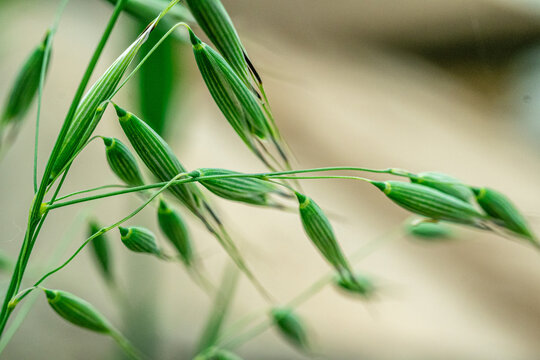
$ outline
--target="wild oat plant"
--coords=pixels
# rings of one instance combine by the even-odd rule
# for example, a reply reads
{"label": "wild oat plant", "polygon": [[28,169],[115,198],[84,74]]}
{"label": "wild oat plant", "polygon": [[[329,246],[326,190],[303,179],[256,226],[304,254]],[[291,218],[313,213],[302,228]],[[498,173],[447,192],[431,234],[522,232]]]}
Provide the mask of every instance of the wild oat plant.
{"label": "wild oat plant", "polygon": [[[1,352],[26,314],[15,310],[32,291],[43,291],[43,298],[58,315],[74,325],[109,336],[133,359],[146,358],[91,304],[68,291],[45,288],[45,280],[64,268],[88,246],[104,279],[112,291],[117,288],[112,268],[109,242],[120,240],[129,251],[151,255],[158,261],[181,262],[196,284],[215,300],[211,315],[198,343],[193,348],[193,358],[200,360],[217,359],[240,359],[233,352],[236,347],[252,338],[268,327],[275,327],[289,343],[309,356],[315,356],[307,330],[294,309],[329,282],[345,293],[356,295],[360,301],[372,297],[377,288],[371,280],[353,269],[358,254],[347,255],[343,251],[328,219],[317,202],[302,191],[300,181],[314,179],[347,179],[365,182],[380,190],[385,197],[418,217],[408,230],[415,235],[430,238],[446,237],[448,223],[471,227],[505,237],[524,240],[539,249],[539,243],[524,218],[508,198],[496,190],[468,185],[446,174],[434,172],[415,173],[394,168],[333,167],[297,170],[292,167],[289,148],[278,130],[261,80],[221,0],[187,0],[181,4],[174,0],[167,4],[161,0],[112,0],[114,9],[77,89],[42,174],[38,174],[37,152],[42,94],[55,34],[66,0],[60,4],[53,24],[22,66],[7,98],[0,122],[0,151],[4,154],[13,142],[33,100],[37,97],[37,109],[34,166],[34,194],[24,238],[16,261],[1,260],[12,272],[0,313]],[[160,119],[144,119],[115,103],[114,97],[138,70],[142,75],[166,77],[165,66],[146,68],[155,55],[159,65],[159,51],[170,45],[169,40],[189,38],[200,73],[213,99],[230,125],[246,146],[269,170],[262,173],[247,173],[234,170],[212,168],[186,169],[162,136],[164,127]],[[250,205],[290,211],[293,202],[308,239],[331,268],[329,275],[317,281],[288,303],[278,303],[254,274],[212,202],[214,196]],[[50,213],[59,208],[120,195],[136,193],[143,204],[117,222],[102,227],[95,219],[88,223],[89,236],[73,255],[26,287],[25,271],[43,225]],[[123,185],[106,185],[61,196],[61,189],[73,162],[89,143],[101,139],[108,164]],[[219,285],[213,284],[195,250],[186,222],[177,210],[177,206],[184,207],[219,243],[232,260]],[[129,13],[145,25],[144,29],[85,93],[89,80],[121,12]],[[238,274],[243,274],[267,301],[269,308],[257,316],[249,316],[224,329],[225,317],[233,296]],[[129,145],[114,137],[95,135],[94,130],[108,107],[113,108]],[[159,107],[143,113],[164,114],[171,89],[156,88],[140,101],[147,103],[141,108]],[[159,235],[141,226],[125,226],[125,222],[143,210],[156,212]],[[393,176],[401,180],[376,181],[361,177],[357,173],[378,173]],[[194,25],[206,34],[213,44],[205,44],[190,28]],[[145,166],[158,182],[148,182],[141,173],[141,166]],[[157,241],[162,236],[176,253],[168,253]],[[142,52],[143,44],[150,38],[154,46]],[[9,321],[13,314],[18,314],[19,321]],[[128,73],[130,66],[135,60],[138,64]],[[346,171],[349,175],[335,175]]]}

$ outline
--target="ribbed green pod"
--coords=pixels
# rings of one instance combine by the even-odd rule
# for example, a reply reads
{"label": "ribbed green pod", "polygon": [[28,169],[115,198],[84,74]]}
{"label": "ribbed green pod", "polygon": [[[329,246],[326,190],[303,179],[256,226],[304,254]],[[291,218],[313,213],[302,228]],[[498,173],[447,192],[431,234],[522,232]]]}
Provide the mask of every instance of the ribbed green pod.
{"label": "ribbed green pod", "polygon": [[[220,178],[200,180],[199,183],[216,195],[225,199],[261,206],[269,205],[269,194],[278,192],[277,186],[267,181],[256,178],[240,177],[236,178],[230,177],[225,178]],[[209,168],[201,168],[189,173],[189,176],[196,178],[203,176],[232,175],[240,173],[225,169]]]}
{"label": "ribbed green pod", "polygon": [[104,316],[88,302],[68,292],[57,290],[44,289],[48,302],[55,312],[58,313],[61,317],[75,325],[100,333],[109,333],[112,328],[110,324]]}
{"label": "ribbed green pod", "polygon": [[32,52],[25,61],[19,71],[8,95],[0,122],[0,144],[2,140],[2,129],[9,124],[12,124],[20,122],[28,110],[37,93],[39,84],[41,71],[45,55],[46,44],[50,35],[48,31],[43,40]]}
{"label": "ribbed green pod", "polygon": [[127,147],[119,139],[104,137],[103,141],[106,147],[106,156],[108,164],[114,173],[125,183],[131,186],[139,186],[144,184],[137,162],[135,158]]}
{"label": "ribbed green pod", "polygon": [[100,105],[112,95],[126,70],[142,45],[146,40],[156,24],[152,23],[114,62],[87,92],[79,104],[76,111],[60,153],[54,165],[51,176],[51,180],[55,178],[64,168],[68,164],[70,160],[84,145],[88,141],[100,120],[102,116],[95,116],[96,111]]}
{"label": "ribbed green pod", "polygon": [[248,137],[252,134],[262,139],[266,138],[270,135],[271,130],[266,121],[264,113],[257,99],[254,94],[244,83],[223,57],[208,45],[200,41],[191,30],[189,30],[195,58],[196,62],[209,91],[215,102],[225,117],[233,128],[246,144],[251,148],[252,140]]}
{"label": "ribbed green pod", "polygon": [[[187,0],[188,6],[199,25],[221,54],[231,66],[239,77],[246,85],[250,84],[250,70],[247,55],[232,21],[220,0]],[[259,77],[254,73],[257,78]]]}
{"label": "ribbed green pod", "polygon": [[500,221],[494,221],[499,225],[501,225],[509,230],[530,240],[536,244],[537,242],[533,233],[524,217],[513,203],[503,194],[495,190],[487,188],[475,188],[474,191],[476,197],[476,201],[485,212],[494,219]]}
{"label": "ribbed green pod", "polygon": [[121,240],[126,247],[131,250],[135,252],[146,253],[157,255],[161,255],[161,252],[157,245],[155,236],[151,231],[145,228],[141,227],[118,227],[121,235]]}
{"label": "ribbed green pod", "polygon": [[[111,258],[110,252],[109,241],[106,234],[101,234],[93,239],[90,243],[93,255],[105,279],[112,282],[114,278],[112,271]],[[89,237],[99,232],[102,227],[95,221],[89,221]]]}
{"label": "ribbed green pod", "polygon": [[193,259],[193,250],[187,227],[179,213],[175,210],[167,205],[163,198],[160,202],[157,215],[160,228],[170,242],[177,250],[186,266],[191,266]]}
{"label": "ribbed green pod", "polygon": [[482,221],[486,219],[486,216],[482,214],[467,202],[442,192],[433,188],[417,184],[398,181],[376,182],[371,183],[381,190],[388,198],[401,207],[414,213],[436,220],[442,220],[476,226],[481,226]]}
{"label": "ribbed green pod", "polygon": [[364,298],[368,298],[372,296],[376,290],[375,286],[371,280],[365,276],[357,274],[355,273],[353,281],[349,276],[338,275],[333,279],[333,283],[341,290],[346,292],[350,294],[358,295]]}
{"label": "ribbed green pod", "polygon": [[340,274],[350,273],[350,267],[338,243],[330,223],[320,207],[310,198],[300,193],[296,193],[299,204],[299,211],[304,229],[307,235],[323,256]]}
{"label": "ribbed green pod", "polygon": [[213,347],[206,350],[196,356],[193,360],[243,360],[239,356],[227,350],[216,348],[218,347]]}
{"label": "ribbed green pod", "polygon": [[307,334],[304,326],[300,318],[289,308],[275,308],[271,310],[272,319],[277,328],[284,337],[286,339],[294,345],[304,349],[308,348]]}
{"label": "ribbed green pod", "polygon": [[[149,126],[143,121],[133,114],[124,110],[115,104],[115,107],[120,123],[125,134],[138,155],[152,173],[157,178],[161,181],[169,181],[177,175],[186,171],[167,143]],[[201,199],[200,190],[192,183],[170,186],[169,189],[180,201],[192,211],[199,215],[199,208],[201,204]]]}
{"label": "ribbed green pod", "polygon": [[474,195],[471,189],[467,186],[463,184],[457,179],[444,173],[432,172],[426,172],[422,173],[419,173],[417,177],[411,177],[411,182],[416,183],[436,189],[442,192],[455,197],[469,203],[474,199]]}

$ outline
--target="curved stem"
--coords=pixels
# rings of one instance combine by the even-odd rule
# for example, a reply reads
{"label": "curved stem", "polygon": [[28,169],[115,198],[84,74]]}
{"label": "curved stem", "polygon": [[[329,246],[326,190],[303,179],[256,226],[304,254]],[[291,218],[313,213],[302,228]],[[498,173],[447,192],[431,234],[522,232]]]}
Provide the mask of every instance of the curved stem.
{"label": "curved stem", "polygon": [[8,308],[8,305],[14,295],[19,289],[25,269],[39,231],[35,231],[42,217],[41,207],[48,185],[54,162],[56,161],[61,149],[81,98],[97,63],[121,12],[127,0],[119,0],[116,5],[98,44],[80,82],[52,151],[47,163],[39,188],[35,195],[31,206],[26,233],[10,283],[5,295],[0,314],[0,337],[2,334],[11,312]]}

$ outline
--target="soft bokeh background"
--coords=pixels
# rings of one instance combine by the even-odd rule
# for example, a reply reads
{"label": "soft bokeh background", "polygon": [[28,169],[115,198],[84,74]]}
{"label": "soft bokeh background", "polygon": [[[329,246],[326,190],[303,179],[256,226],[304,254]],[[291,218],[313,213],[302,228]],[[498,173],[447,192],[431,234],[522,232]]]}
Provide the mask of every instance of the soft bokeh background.
{"label": "soft bokeh background", "polygon": [[[528,217],[533,227],[540,232],[540,145],[540,4],[533,0],[411,0],[405,1],[223,0],[263,78],[280,128],[297,156],[297,167],[344,165],[405,168],[413,171],[438,170],[453,174],[468,183],[494,187],[507,193]],[[456,240],[430,244],[398,235],[358,263],[358,269],[374,277],[381,287],[376,299],[366,303],[343,296],[329,286],[298,309],[312,331],[315,350],[330,359],[534,359],[540,355],[540,256],[531,248],[487,233],[455,228]],[[189,359],[212,302],[193,284],[179,266],[159,262],[152,257],[127,253],[113,231],[115,267],[131,306],[118,309],[86,252],[45,284],[75,293],[97,306],[153,359]],[[258,277],[279,300],[285,303],[329,270],[304,235],[296,215],[217,201],[237,237],[241,238],[243,251]],[[182,81],[173,98],[168,138],[186,168],[221,167],[244,171],[261,170],[261,166],[243,146],[214,105],[196,69],[189,47],[179,47],[178,81]],[[40,170],[49,153],[76,86],[112,9],[109,4],[101,0],[70,1],[55,39],[53,59],[45,89],[40,148]],[[378,190],[364,184],[326,181],[305,183],[305,190],[330,212],[341,243],[349,254],[396,229],[408,214],[389,203]],[[119,357],[112,340],[74,327],[58,318],[49,308],[42,293],[3,355],[7,359],[106,359]],[[32,197],[33,111],[17,142],[0,165],[0,248],[15,257],[22,240],[28,206]],[[133,210],[139,201],[127,196],[56,211],[50,216],[35,249],[27,279],[28,285],[52,265],[47,261],[67,239],[68,247],[53,264],[68,256],[85,237],[85,217],[94,216],[107,225]],[[5,1],[0,1],[0,98],[4,99],[17,69],[53,19],[57,1]],[[117,181],[106,165],[103,146],[95,141],[76,161],[62,193]],[[284,342],[275,331],[270,330],[236,350],[245,359],[307,359]],[[123,14],[93,77],[97,78],[136,35],[137,23]],[[221,250],[196,222],[191,220],[193,239],[213,278],[218,281],[226,259]],[[265,303],[243,278],[229,320],[265,308]],[[110,109],[96,132],[100,134],[124,138]],[[120,92],[116,101],[137,112],[137,89],[133,86]],[[154,210],[150,208],[129,222],[157,230]],[[2,275],[3,287],[9,277]]]}

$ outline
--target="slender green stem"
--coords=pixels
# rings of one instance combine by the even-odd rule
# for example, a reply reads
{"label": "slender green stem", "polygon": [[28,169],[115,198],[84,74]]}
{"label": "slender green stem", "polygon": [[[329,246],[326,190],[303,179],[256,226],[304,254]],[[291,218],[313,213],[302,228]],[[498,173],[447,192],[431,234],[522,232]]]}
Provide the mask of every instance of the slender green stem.
{"label": "slender green stem", "polygon": [[[287,177],[282,175],[330,171],[341,171],[345,170],[366,171],[380,173],[387,173],[399,176],[413,176],[415,175],[401,170],[391,169],[381,170],[364,168],[342,167],[332,167],[330,168],[320,168],[272,172],[244,174],[242,173],[234,174],[214,175],[195,177],[191,177],[184,179],[177,180],[173,185],[196,182],[203,180],[229,178],[239,178],[248,177],[266,179],[330,179],[349,179],[360,180],[370,182],[371,180],[365,178],[352,176],[329,176],[297,177]],[[123,190],[116,191],[73,200],[59,203],[47,204],[47,209],[50,210],[79,203],[89,201],[135,192],[156,188],[163,186],[167,182],[161,182],[135,187],[130,187]],[[87,192],[93,189],[80,191]]]}
{"label": "slender green stem", "polygon": [[14,294],[18,292],[28,261],[39,232],[36,228],[41,221],[42,216],[41,207],[46,192],[53,166],[60,152],[62,144],[63,144],[79,103],[105,45],[127,0],[119,0],[116,5],[102,36],[96,48],[75,94],[63,124],[45,168],[41,183],[34,197],[32,204],[28,221],[28,225],[25,236],[10,283],[5,295],[4,300],[0,314],[0,336],[2,335],[11,312],[8,306]]}
{"label": "slender green stem", "polygon": [[53,38],[57,30],[62,13],[69,0],[63,0],[58,9],[53,24],[50,29],[44,51],[44,56],[42,65],[40,71],[40,77],[38,87],[37,114],[36,113],[35,134],[34,153],[33,174],[34,193],[37,193],[38,188],[37,179],[38,155],[39,131],[41,110],[43,89],[46,74],[49,63],[50,55],[52,47]]}
{"label": "slender green stem", "polygon": [[139,350],[135,348],[127,338],[115,329],[111,329],[109,334],[117,343],[128,357],[133,360],[140,360],[144,357]]}
{"label": "slender green stem", "polygon": [[60,201],[74,196],[83,194],[96,191],[113,188],[129,188],[129,186],[120,184],[111,184],[107,185],[104,185],[88,189],[75,192],[57,198],[56,201]]}

